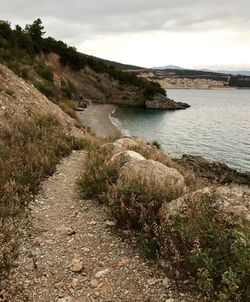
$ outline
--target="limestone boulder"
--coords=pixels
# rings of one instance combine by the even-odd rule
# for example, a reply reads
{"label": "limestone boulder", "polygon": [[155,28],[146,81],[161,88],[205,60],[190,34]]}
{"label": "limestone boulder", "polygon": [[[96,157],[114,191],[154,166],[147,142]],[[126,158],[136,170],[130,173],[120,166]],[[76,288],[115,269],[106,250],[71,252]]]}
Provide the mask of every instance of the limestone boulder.
{"label": "limestone boulder", "polygon": [[170,203],[165,202],[162,206],[160,212],[160,216],[161,224],[167,224],[167,222],[171,217],[173,215],[178,214],[182,216],[186,216],[191,209],[197,209],[201,204],[210,200],[212,210],[216,213],[220,213],[229,223],[237,221],[246,220],[250,221],[250,188],[243,186],[237,186],[235,185],[233,186],[207,187],[186,195],[170,202]]}
{"label": "limestone boulder", "polygon": [[184,178],[176,169],[167,167],[163,164],[153,160],[141,160],[137,161],[131,161],[125,164],[121,169],[119,178],[122,180],[130,179],[131,180],[139,181],[146,184],[152,184],[160,189],[163,189],[168,192],[172,199],[178,198],[180,196],[185,192],[186,187]]}
{"label": "limestone boulder", "polygon": [[145,160],[145,158],[140,154],[134,151],[128,150],[127,150],[114,154],[112,158],[111,157],[111,162],[117,161],[122,166],[127,163],[129,162],[133,162],[143,160]]}

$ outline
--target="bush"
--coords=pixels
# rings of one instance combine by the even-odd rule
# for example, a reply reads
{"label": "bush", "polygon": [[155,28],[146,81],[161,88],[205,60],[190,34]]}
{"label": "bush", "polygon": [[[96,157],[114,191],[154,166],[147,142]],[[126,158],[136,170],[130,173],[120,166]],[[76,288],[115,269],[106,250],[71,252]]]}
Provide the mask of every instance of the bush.
{"label": "bush", "polygon": [[78,182],[79,191],[82,198],[97,198],[100,202],[104,202],[109,189],[109,186],[115,182],[118,176],[118,164],[115,162],[110,162],[111,153],[109,152],[111,151],[108,147],[101,150],[101,141],[96,140],[93,144],[89,146],[90,149],[88,153],[83,173],[79,179]]}
{"label": "bush", "polygon": [[76,111],[76,105],[74,101],[70,100],[66,99],[68,100],[60,100],[58,103],[59,107],[66,113],[71,117],[77,120],[78,118]]}
{"label": "bush", "polygon": [[161,147],[160,143],[156,140],[155,139],[152,143],[153,146],[160,150],[161,148]]}
{"label": "bush", "polygon": [[129,226],[139,231],[142,231],[153,237],[154,229],[159,223],[159,210],[161,207],[163,202],[170,199],[170,195],[167,190],[159,187],[154,182],[150,183],[137,180],[125,179],[127,180],[120,180],[115,184],[109,188],[108,199],[109,206],[111,207],[111,212],[121,226]]}
{"label": "bush", "polygon": [[42,82],[44,83],[40,83],[40,82],[35,84],[35,87],[43,94],[47,97],[47,98],[55,96],[54,95],[54,89],[53,85],[50,85],[52,84],[46,81]]}
{"label": "bush", "polygon": [[48,82],[53,84],[53,73],[51,69],[49,67],[41,65],[39,65],[35,67],[35,69],[36,73],[40,76],[45,80]]}
{"label": "bush", "polygon": [[182,273],[186,275],[191,274],[196,278],[199,289],[212,299],[223,301],[248,301],[250,293],[250,268],[249,264],[250,246],[250,230],[249,223],[244,222],[240,223],[236,221],[229,222],[225,214],[213,206],[216,200],[216,196],[204,196],[196,197],[191,200],[186,199],[187,209],[179,214],[167,214],[167,218],[162,218],[160,229],[160,242],[162,253],[172,262],[174,266],[178,266]]}

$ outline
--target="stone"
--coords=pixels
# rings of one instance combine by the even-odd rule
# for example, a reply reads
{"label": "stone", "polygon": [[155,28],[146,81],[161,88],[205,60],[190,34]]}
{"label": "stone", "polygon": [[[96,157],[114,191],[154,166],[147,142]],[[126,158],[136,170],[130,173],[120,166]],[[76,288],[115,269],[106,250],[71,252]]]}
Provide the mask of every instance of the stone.
{"label": "stone", "polygon": [[250,172],[238,172],[237,170],[233,169],[222,163],[216,162],[210,162],[200,156],[196,156],[187,154],[184,154],[181,159],[177,159],[175,160],[178,164],[183,166],[187,169],[193,171],[197,176],[207,180],[212,183],[217,183],[221,185],[227,184],[234,183],[245,185],[250,185]]}
{"label": "stone", "polygon": [[73,298],[69,296],[66,297],[57,299],[59,300],[57,301],[59,302],[73,302]]}
{"label": "stone", "polygon": [[88,225],[96,225],[97,223],[97,222],[93,220],[89,222]]}
{"label": "stone", "polygon": [[72,288],[75,289],[76,289],[79,281],[77,278],[73,278],[71,284]]}
{"label": "stone", "polygon": [[57,227],[56,230],[58,232],[64,235],[68,235],[70,236],[76,234],[76,232],[71,228],[64,225],[61,225]]}
{"label": "stone", "polygon": [[130,261],[128,260],[130,259],[125,258],[123,259],[120,261],[119,261],[117,266],[120,267],[128,265]]}
{"label": "stone", "polygon": [[145,158],[140,154],[134,151],[129,150],[125,150],[127,151],[124,151],[114,154],[110,161],[113,162],[115,161],[119,163],[121,166],[127,163],[132,161],[136,161],[145,160]]}
{"label": "stone", "polygon": [[236,185],[236,186],[207,187],[185,195],[184,196],[172,201],[169,203],[165,202],[162,206],[160,212],[160,219],[163,224],[171,216],[169,215],[178,214],[184,215],[188,210],[190,205],[190,201],[192,201],[192,207],[197,203],[201,202],[203,198],[207,198],[209,197],[214,199],[213,205],[212,205],[215,210],[223,213],[223,217],[227,219],[228,223],[237,220],[246,220],[250,221],[250,188],[245,187],[241,187]]}
{"label": "stone", "polygon": [[106,226],[113,227],[117,225],[117,222],[112,220],[108,220],[105,222]]}
{"label": "stone", "polygon": [[147,280],[147,284],[150,286],[153,286],[157,284],[158,283],[160,283],[158,282],[162,280],[156,278],[152,278]]}
{"label": "stone", "polygon": [[105,269],[105,270],[100,271],[95,274],[95,278],[98,279],[99,279],[105,275],[110,271],[109,269]]}
{"label": "stone", "polygon": [[167,277],[163,279],[162,281],[163,287],[164,285],[167,289],[170,285],[170,281]]}
{"label": "stone", "polygon": [[98,280],[94,279],[90,281],[90,285],[92,288],[96,288],[97,287],[99,283]]}
{"label": "stone", "polygon": [[82,261],[79,259],[73,259],[70,265],[70,270],[73,272],[80,272],[84,269],[84,265]]}
{"label": "stone", "polygon": [[159,189],[163,189],[169,192],[170,199],[175,199],[182,195],[185,191],[186,187],[184,178],[176,169],[167,167],[163,164],[153,160],[141,160],[139,161],[126,163],[121,169],[119,179],[122,180],[137,180],[149,185],[155,184]]}

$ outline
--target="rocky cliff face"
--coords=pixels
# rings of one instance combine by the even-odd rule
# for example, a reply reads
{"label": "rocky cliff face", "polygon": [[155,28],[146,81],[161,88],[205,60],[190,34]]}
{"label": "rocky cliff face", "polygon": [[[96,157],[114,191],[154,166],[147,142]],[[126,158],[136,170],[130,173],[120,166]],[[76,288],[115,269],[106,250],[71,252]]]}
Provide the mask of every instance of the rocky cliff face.
{"label": "rocky cliff face", "polygon": [[122,106],[137,106],[158,109],[174,110],[179,109],[185,109],[189,105],[185,104],[176,103],[165,96],[159,94],[147,101],[141,90],[132,85],[122,84],[118,81],[113,79],[107,74],[101,73],[97,73],[88,67],[86,67],[78,72],[74,71],[68,67],[64,67],[60,64],[58,55],[51,53],[44,58],[44,63],[52,68],[54,75],[54,81],[58,89],[62,89],[64,91],[70,91],[72,98],[77,100],[82,99],[89,99],[95,102],[100,103],[116,104]]}
{"label": "rocky cliff face", "polygon": [[165,77],[167,78],[160,79],[156,81],[161,84],[161,86],[165,88],[165,89],[178,88],[189,88],[200,89],[219,88],[224,88],[228,86],[227,83],[220,81],[213,80],[207,79],[199,79],[179,78],[171,78]]}
{"label": "rocky cliff face", "polygon": [[66,114],[55,104],[50,101],[32,85],[28,84],[22,79],[17,76],[10,70],[6,67],[0,63],[0,126],[4,124],[5,126],[9,124],[16,119],[27,119],[33,116],[40,115],[52,115],[57,117],[61,124],[63,128],[66,132],[70,132],[77,135],[81,132],[75,125],[76,121],[71,118]]}

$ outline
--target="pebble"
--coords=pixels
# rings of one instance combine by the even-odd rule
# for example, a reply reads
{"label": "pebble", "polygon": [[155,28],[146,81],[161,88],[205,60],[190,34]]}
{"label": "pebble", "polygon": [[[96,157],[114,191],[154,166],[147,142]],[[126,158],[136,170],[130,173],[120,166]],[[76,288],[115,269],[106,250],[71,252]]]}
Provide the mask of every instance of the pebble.
{"label": "pebble", "polygon": [[110,271],[109,269],[105,269],[105,270],[100,271],[95,274],[95,278],[99,279],[105,275]]}
{"label": "pebble", "polygon": [[66,297],[57,299],[59,300],[57,301],[59,302],[73,302],[73,298],[69,296]]}
{"label": "pebble", "polygon": [[94,279],[90,281],[90,285],[92,288],[96,288],[98,285],[99,284],[97,280],[95,279]]}
{"label": "pebble", "polygon": [[84,265],[82,261],[79,259],[73,259],[70,265],[70,270],[73,272],[79,272],[83,270],[84,269]]}
{"label": "pebble", "polygon": [[167,289],[170,285],[169,282],[170,284],[170,280],[168,278],[164,278],[162,281],[163,287],[164,285]]}
{"label": "pebble", "polygon": [[117,225],[117,223],[115,221],[111,220],[107,220],[106,223],[107,226],[113,227]]}
{"label": "pebble", "polygon": [[71,284],[72,288],[75,289],[76,289],[77,286],[79,281],[77,278],[73,278]]}

